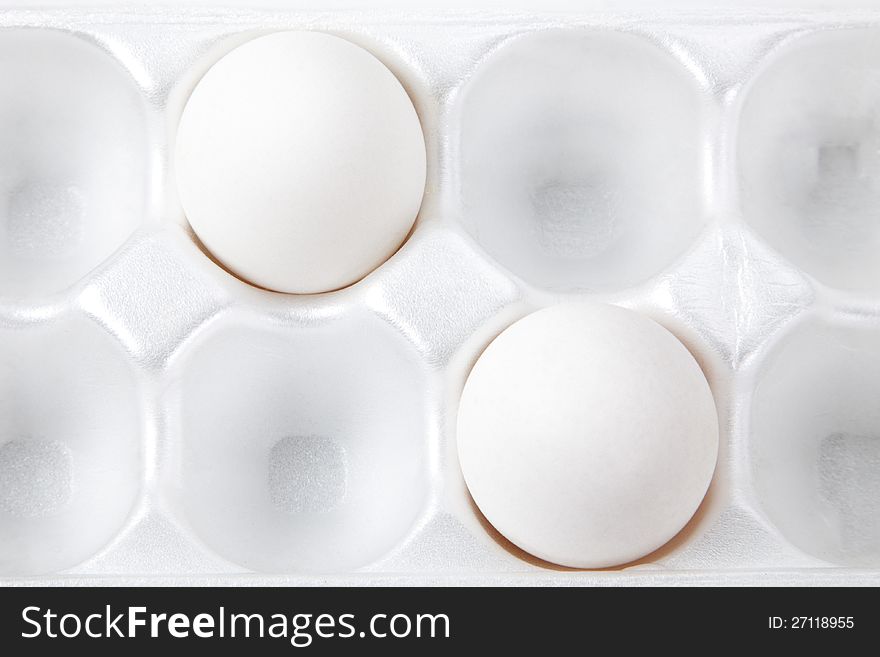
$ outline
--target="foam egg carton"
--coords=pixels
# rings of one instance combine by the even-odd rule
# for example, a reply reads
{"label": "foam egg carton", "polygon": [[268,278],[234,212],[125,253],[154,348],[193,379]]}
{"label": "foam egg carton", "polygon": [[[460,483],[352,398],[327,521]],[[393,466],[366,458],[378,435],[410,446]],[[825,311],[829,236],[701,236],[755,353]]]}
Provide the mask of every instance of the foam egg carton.
{"label": "foam egg carton", "polygon": [[[523,584],[880,583],[880,10],[690,12],[310,11],[289,9],[81,9],[7,8],[0,13],[0,569],[3,583]],[[588,296],[643,311],[671,329],[695,353],[712,385],[720,416],[721,451],[710,492],[694,519],[671,543],[634,564],[602,571],[571,571],[533,560],[505,541],[482,519],[467,494],[455,453],[455,412],[465,377],[484,345],[515,319],[549,304]],[[175,191],[172,150],[183,104],[202,73],[224,53],[255,35],[283,29],[321,30],[344,36],[380,57],[403,82],[421,117],[428,148],[428,187],[414,232],[397,254],[360,283],[317,297],[264,292],[233,277],[211,261],[188,229]]]}

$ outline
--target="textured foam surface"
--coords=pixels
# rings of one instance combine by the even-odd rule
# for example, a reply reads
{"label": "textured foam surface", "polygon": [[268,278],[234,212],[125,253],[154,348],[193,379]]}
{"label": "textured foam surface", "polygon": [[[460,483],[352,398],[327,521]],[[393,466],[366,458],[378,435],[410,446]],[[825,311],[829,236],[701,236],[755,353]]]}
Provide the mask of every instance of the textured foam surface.
{"label": "textured foam surface", "polygon": [[[876,11],[796,12],[727,8],[705,14],[570,10],[560,13],[302,12],[286,9],[4,10],[0,16],[0,571],[3,582],[522,583],[530,584],[880,582],[877,446],[880,439],[880,301],[877,143],[880,16]],[[456,456],[456,407],[469,368],[490,340],[519,317],[558,301],[595,297],[653,316],[685,342],[706,373],[719,409],[720,449],[715,477],[695,518],[670,542],[629,569],[602,572],[550,570],[495,534],[468,497]],[[319,29],[338,34],[372,52],[400,79],[419,115],[427,148],[427,184],[419,219],[402,249],[364,280],[338,293],[300,298],[258,290],[212,263],[186,226],[172,171],[176,127],[190,90],[215,60],[256,34],[283,29]]]}

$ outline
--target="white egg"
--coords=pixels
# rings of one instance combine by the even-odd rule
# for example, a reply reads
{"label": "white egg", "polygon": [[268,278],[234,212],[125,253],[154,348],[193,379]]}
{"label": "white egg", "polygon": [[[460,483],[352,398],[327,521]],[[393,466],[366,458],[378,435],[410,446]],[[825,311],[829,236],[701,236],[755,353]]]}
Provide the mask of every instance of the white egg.
{"label": "white egg", "polygon": [[718,447],[718,418],[710,388],[697,362],[679,340],[653,320],[628,310],[591,301],[549,307],[519,320],[498,336],[478,359],[464,387],[459,410],[457,436],[460,463],[469,492],[486,518],[502,535],[527,552],[555,564],[584,568],[606,567],[630,562],[659,548],[683,528],[700,504],[713,476]]}
{"label": "white egg", "polygon": [[408,95],[392,72],[369,52],[339,37],[313,32],[280,32],[249,41],[217,61],[198,83],[186,105],[178,128],[175,161],[179,197],[188,221],[208,251],[227,269],[246,281],[271,290],[293,293],[319,293],[346,287],[362,278],[396,252],[414,224],[424,191],[426,171],[425,142],[417,114]]}

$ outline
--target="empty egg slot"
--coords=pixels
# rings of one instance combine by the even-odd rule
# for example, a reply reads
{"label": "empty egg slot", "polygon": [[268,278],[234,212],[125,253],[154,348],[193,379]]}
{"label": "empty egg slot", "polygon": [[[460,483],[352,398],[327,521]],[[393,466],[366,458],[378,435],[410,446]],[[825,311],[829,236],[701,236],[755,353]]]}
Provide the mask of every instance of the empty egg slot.
{"label": "empty egg slot", "polygon": [[145,104],[131,77],[108,55],[83,39],[55,31],[14,30],[0,31],[0,215],[0,297],[37,297],[59,292],[78,281],[115,251],[142,221],[146,211],[149,174]]}
{"label": "empty egg slot", "polygon": [[378,559],[402,541],[422,512],[428,493],[424,375],[406,343],[379,323],[366,327],[336,320],[320,327],[276,329],[229,321],[212,327],[180,362],[179,407],[182,446],[178,470],[181,474],[180,505],[190,525],[209,548],[246,569],[273,572],[329,572],[350,570]]}
{"label": "empty egg slot", "polygon": [[880,291],[880,221],[880,33],[875,29],[849,29],[811,34],[782,45],[746,89],[742,102],[737,151],[741,202],[745,220],[774,248],[798,267],[831,287],[869,293]]}
{"label": "empty egg slot", "polygon": [[95,326],[80,319],[21,331],[0,328],[0,575],[28,575],[54,572],[71,567],[93,555],[119,532],[139,495],[142,472],[140,413],[134,377],[119,347]]}
{"label": "empty egg slot", "polygon": [[875,565],[880,563],[880,443],[880,409],[876,402],[876,391],[880,381],[880,331],[832,325],[814,320],[798,328],[774,352],[760,374],[753,401],[750,442],[750,462],[758,499],[772,522],[794,544],[803,551],[830,562],[847,565]]}
{"label": "empty egg slot", "polygon": [[654,276],[689,247],[706,222],[702,192],[702,125],[707,104],[697,84],[684,65],[642,37],[616,32],[560,30],[514,38],[491,55],[465,85],[457,107],[460,135],[458,142],[464,225],[492,257],[523,279],[542,288],[565,290],[626,288]]}

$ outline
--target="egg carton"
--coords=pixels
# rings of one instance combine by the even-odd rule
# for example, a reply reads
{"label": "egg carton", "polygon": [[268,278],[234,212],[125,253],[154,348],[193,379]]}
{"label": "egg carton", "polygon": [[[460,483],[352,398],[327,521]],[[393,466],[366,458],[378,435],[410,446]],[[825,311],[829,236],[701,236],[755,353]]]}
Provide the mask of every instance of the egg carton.
{"label": "egg carton", "polygon": [[[179,8],[66,8],[0,11],[0,576],[3,584],[830,584],[880,584],[880,10],[666,12],[331,11]],[[720,457],[709,493],[693,520],[669,544],[638,562],[602,571],[568,570],[533,559],[502,539],[478,513],[463,482],[454,447],[456,409],[465,378],[484,345],[514,320],[549,304],[590,297],[632,308],[657,319],[682,339],[700,361],[716,397],[721,429]],[[402,80],[422,120],[428,152],[428,185],[416,227],[399,252],[364,280],[338,292],[300,297],[264,291],[235,278],[213,262],[187,227],[175,188],[172,157],[176,126],[189,93],[208,67],[228,50],[259,34],[285,29],[326,31],[351,40],[378,56]]]}

